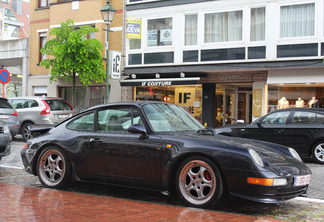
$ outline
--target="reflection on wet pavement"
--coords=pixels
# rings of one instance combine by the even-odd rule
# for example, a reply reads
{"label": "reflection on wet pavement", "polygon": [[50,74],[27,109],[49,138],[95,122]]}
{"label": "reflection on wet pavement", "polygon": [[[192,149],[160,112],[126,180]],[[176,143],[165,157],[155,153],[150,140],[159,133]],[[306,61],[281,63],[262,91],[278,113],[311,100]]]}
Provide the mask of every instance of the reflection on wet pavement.
{"label": "reflection on wet pavement", "polygon": [[87,221],[91,220],[102,221],[177,221],[181,222],[188,221],[244,221],[274,221],[272,220],[263,220],[255,217],[242,215],[211,211],[152,203],[147,202],[116,198],[104,196],[93,195],[57,190],[31,187],[9,184],[0,183],[0,193],[1,197],[0,210],[0,221],[47,221],[51,220],[56,221]]}

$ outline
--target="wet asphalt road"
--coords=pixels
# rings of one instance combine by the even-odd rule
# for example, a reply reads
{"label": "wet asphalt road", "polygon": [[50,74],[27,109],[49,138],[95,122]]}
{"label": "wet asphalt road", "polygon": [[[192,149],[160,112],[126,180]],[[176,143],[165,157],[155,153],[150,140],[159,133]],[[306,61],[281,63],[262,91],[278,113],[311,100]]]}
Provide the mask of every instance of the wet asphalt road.
{"label": "wet asphalt road", "polygon": [[[324,221],[324,188],[321,181],[322,173],[324,169],[324,165],[320,165],[311,163],[306,163],[313,170],[312,181],[309,190],[308,197],[318,199],[321,201],[315,201],[312,199],[307,199],[303,198],[290,200],[282,203],[274,204],[262,204],[229,197],[223,202],[221,206],[214,207],[214,210],[232,213],[236,213],[258,217],[263,216],[279,220],[292,221]],[[120,187],[109,185],[75,182],[71,186],[67,191],[83,193],[93,195],[97,195],[128,199],[139,201],[145,201],[170,205],[183,205],[174,197],[166,196],[158,192],[131,188],[127,187]],[[0,183],[15,184],[36,187],[43,189],[37,177],[31,175],[27,173],[22,169],[22,165],[20,157],[20,150],[23,148],[24,144],[20,137],[14,139],[12,146],[12,152],[10,156],[3,158],[0,164]]]}

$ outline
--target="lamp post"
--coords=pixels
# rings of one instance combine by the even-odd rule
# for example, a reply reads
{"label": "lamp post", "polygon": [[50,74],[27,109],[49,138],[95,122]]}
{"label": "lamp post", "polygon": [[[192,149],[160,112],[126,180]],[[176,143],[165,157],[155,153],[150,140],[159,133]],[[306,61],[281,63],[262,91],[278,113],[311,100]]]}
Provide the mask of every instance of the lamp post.
{"label": "lamp post", "polygon": [[105,23],[106,23],[106,27],[105,31],[107,32],[106,48],[106,103],[110,102],[109,101],[109,31],[110,33],[109,27],[114,17],[116,11],[112,5],[110,5],[110,1],[105,2],[107,3],[101,10],[102,17]]}

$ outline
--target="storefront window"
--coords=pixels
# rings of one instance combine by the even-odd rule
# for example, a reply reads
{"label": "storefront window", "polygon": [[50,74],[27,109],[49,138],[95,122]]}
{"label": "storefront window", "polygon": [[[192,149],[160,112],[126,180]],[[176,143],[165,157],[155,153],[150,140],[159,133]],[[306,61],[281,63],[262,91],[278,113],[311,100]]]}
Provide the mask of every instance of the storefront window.
{"label": "storefront window", "polygon": [[187,86],[176,86],[162,87],[158,86],[154,87],[135,87],[135,100],[143,101],[156,101],[167,102],[182,106],[184,108],[194,117],[201,122],[202,100],[202,85],[192,86]]}
{"label": "storefront window", "polygon": [[277,86],[269,85],[268,92],[268,99],[269,97],[268,106],[268,112],[275,111],[273,110],[280,109],[297,107],[324,107],[324,87],[308,87],[310,86],[305,84],[298,86]]}
{"label": "storefront window", "polygon": [[[76,87],[76,94],[75,92],[76,97],[74,99],[74,106],[73,108],[75,109],[76,113],[78,113],[95,105],[104,104],[105,102],[105,87],[103,86],[93,86],[89,87]],[[64,99],[70,103],[72,104],[72,87],[60,87],[59,90],[59,97]]]}
{"label": "storefront window", "polygon": [[156,19],[148,20],[147,45],[150,46],[159,46],[172,45],[172,18],[164,18],[160,19]]}

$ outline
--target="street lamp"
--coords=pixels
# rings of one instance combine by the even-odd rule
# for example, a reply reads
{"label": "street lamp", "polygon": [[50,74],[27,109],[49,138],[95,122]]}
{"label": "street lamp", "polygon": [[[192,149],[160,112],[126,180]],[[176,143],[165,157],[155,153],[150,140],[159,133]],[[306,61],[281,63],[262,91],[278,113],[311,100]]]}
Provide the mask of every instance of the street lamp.
{"label": "street lamp", "polygon": [[105,23],[106,23],[106,27],[105,31],[107,32],[106,53],[106,103],[110,102],[109,101],[109,31],[110,33],[109,27],[114,17],[116,11],[112,5],[110,5],[110,1],[105,2],[107,3],[101,10],[102,17]]}

